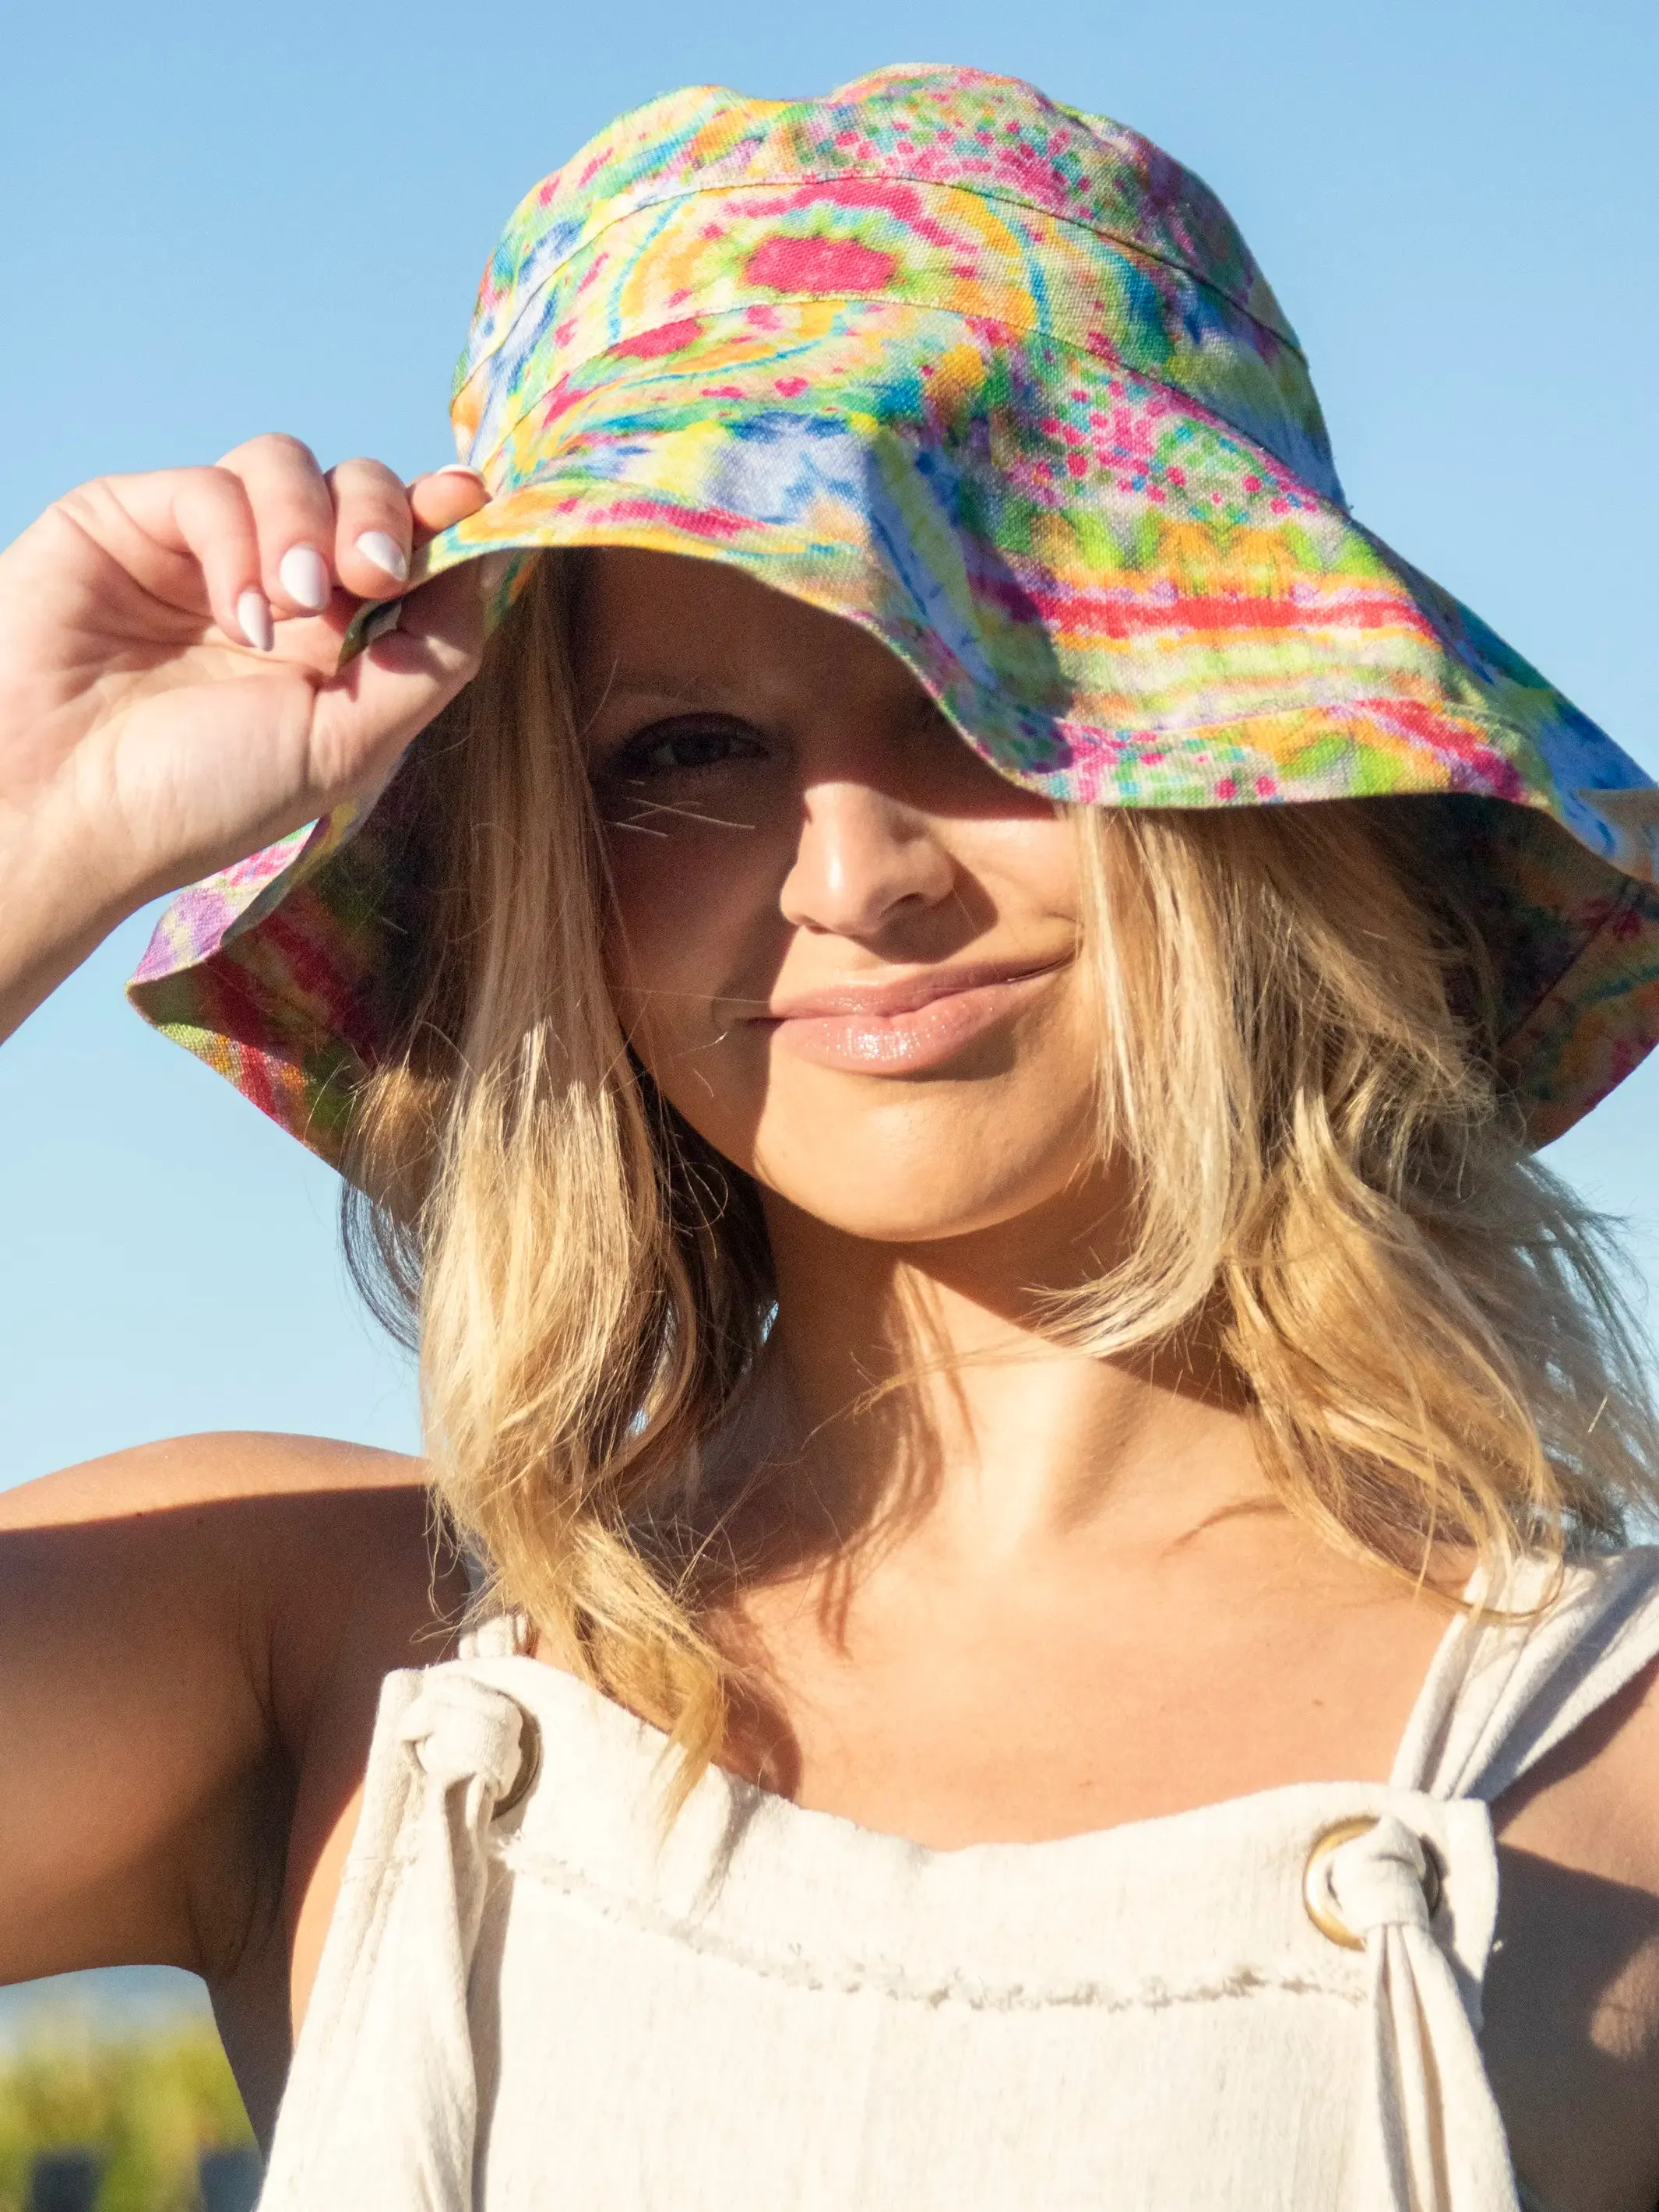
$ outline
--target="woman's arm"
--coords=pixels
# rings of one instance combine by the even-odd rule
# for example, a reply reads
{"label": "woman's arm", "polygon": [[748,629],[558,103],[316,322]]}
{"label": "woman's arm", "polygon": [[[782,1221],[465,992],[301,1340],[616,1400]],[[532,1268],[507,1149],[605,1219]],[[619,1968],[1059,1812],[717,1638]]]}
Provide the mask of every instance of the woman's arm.
{"label": "woman's arm", "polygon": [[[360,1775],[379,1680],[389,1668],[438,1656],[453,1582],[434,1577],[419,1467],[386,1455],[298,1440],[241,1437],[148,1447],[0,1495],[0,1980],[120,1960],[172,1960],[234,1987],[257,1956],[281,1960],[276,1990],[285,2011],[287,1953]],[[296,441],[265,437],[208,467],[98,481],[66,495],[0,556],[0,1035],[16,1024],[119,921],[150,898],[235,860],[386,779],[404,746],[475,668],[482,628],[477,574],[459,571],[411,601],[402,626],[337,675],[339,643],[360,597],[393,594],[414,542],[482,504],[476,477],[442,472],[406,489],[379,464],[353,461],[325,476]]]}
{"label": "woman's arm", "polygon": [[[128,1960],[177,1963],[217,1980],[232,1974],[262,1923],[280,1920],[289,1835],[297,1807],[369,1723],[379,1682],[388,1668],[441,1656],[441,1608],[458,1594],[433,1567],[421,1465],[398,1455],[306,1438],[225,1435],[144,1447],[0,1493],[0,1982]],[[308,1826],[327,1828],[328,1808],[307,1802]]]}

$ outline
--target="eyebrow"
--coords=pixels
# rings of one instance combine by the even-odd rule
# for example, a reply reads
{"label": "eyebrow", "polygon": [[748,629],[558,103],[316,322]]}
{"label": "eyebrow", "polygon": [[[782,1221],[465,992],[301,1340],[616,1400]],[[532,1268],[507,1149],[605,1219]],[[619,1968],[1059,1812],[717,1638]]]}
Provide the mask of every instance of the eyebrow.
{"label": "eyebrow", "polygon": [[613,669],[607,681],[599,688],[591,711],[596,714],[612,700],[627,696],[659,698],[699,707],[731,702],[732,688],[723,683],[703,683],[684,671],[669,672],[649,669]]}
{"label": "eyebrow", "polygon": [[[769,697],[745,689],[746,672],[735,668],[729,677],[701,678],[695,672],[647,664],[624,668],[615,663],[607,680],[584,707],[584,735],[591,738],[595,723],[616,702],[635,700],[660,702],[666,707],[745,715],[761,720],[788,711],[787,696]],[[918,726],[933,721],[949,725],[949,715],[896,658],[895,672],[903,678],[888,707],[905,723]]]}

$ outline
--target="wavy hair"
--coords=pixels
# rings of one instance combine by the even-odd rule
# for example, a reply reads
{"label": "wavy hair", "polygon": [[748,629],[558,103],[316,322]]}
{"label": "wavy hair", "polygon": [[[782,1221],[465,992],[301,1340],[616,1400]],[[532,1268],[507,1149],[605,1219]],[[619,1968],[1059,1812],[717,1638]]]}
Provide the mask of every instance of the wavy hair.
{"label": "wavy hair", "polygon": [[[1135,1218],[1127,1255],[1103,1280],[1048,1302],[1054,1334],[1101,1358],[1146,1352],[1206,1322],[1237,1376],[1277,1497],[1338,1547],[1420,1582],[1446,1546],[1499,1569],[1514,1554],[1613,1541],[1659,1498],[1659,1448],[1636,1336],[1617,1291],[1613,1236],[1529,1151],[1504,1086],[1480,939],[1454,897],[1462,801],[1412,799],[1209,811],[1077,809],[1085,888],[1084,948],[1100,999],[1099,1146],[1125,1170]],[[489,1577],[486,1601],[521,1609],[547,1653],[673,1736],[681,1753],[678,1797],[722,1745],[732,1667],[708,1632],[708,1563],[717,1553],[719,1505],[703,1476],[706,1445],[738,1407],[775,1299],[758,1192],[672,1111],[629,1051],[605,981],[603,846],[582,764],[568,648],[574,555],[544,556],[470,687],[422,738],[405,769],[410,959],[391,1052],[356,1103],[346,1231],[354,1271],[381,1316],[416,1342],[434,1488]]]}

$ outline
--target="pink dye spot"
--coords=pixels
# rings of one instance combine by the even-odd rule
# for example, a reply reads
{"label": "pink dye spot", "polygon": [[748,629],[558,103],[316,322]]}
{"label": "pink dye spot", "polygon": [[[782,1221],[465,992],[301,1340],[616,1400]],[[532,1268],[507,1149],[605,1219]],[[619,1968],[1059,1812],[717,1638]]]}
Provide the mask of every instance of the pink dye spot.
{"label": "pink dye spot", "polygon": [[1255,781],[1255,794],[1259,799],[1267,799],[1274,796],[1277,789],[1275,780],[1268,775],[1259,775]]}
{"label": "pink dye spot", "polygon": [[1282,497],[1276,497],[1270,502],[1270,512],[1277,515],[1281,515],[1290,511],[1290,503]]}
{"label": "pink dye spot", "polygon": [[799,397],[808,389],[808,380],[801,377],[791,377],[775,380],[775,388],[781,396],[789,398]]}
{"label": "pink dye spot", "polygon": [[1067,467],[1073,477],[1080,478],[1086,474],[1087,464],[1085,456],[1080,453],[1072,452],[1067,454]]}
{"label": "pink dye spot", "polygon": [[745,272],[750,280],[781,290],[830,294],[882,290],[889,284],[898,264],[896,256],[874,251],[856,240],[817,237],[799,238],[778,235],[767,240],[750,256]]}
{"label": "pink dye spot", "polygon": [[1262,480],[1259,476],[1249,474],[1243,479],[1243,489],[1248,493],[1255,494],[1263,489]]}
{"label": "pink dye spot", "polygon": [[1166,471],[1169,482],[1179,489],[1185,489],[1187,481],[1184,471],[1178,467],[1172,466]]}
{"label": "pink dye spot", "polygon": [[1238,795],[1237,780],[1231,777],[1225,777],[1218,781],[1216,788],[1217,799],[1225,802],[1234,800]]}
{"label": "pink dye spot", "polygon": [[614,353],[630,357],[655,358],[678,351],[693,341],[699,333],[700,323],[698,318],[691,317],[666,324],[618,343],[611,349]]}

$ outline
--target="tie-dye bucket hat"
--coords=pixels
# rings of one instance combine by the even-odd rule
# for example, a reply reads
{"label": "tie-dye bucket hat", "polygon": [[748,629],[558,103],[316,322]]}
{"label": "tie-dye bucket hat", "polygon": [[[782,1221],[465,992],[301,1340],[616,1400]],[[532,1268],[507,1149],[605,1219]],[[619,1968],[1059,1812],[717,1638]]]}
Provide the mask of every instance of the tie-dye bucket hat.
{"label": "tie-dye bucket hat", "polygon": [[[617,544],[714,559],[862,625],[896,651],[980,754],[1014,782],[1067,801],[1211,809],[1386,794],[1466,794],[1462,834],[1501,1003],[1504,1069],[1537,1142],[1558,1134],[1626,1074],[1659,1036],[1659,794],[1631,760],[1472,614],[1385,547],[1349,514],[1299,343],[1230,217],[1197,178],[1129,129],[1055,104],[1021,82],[953,68],[880,70],[820,100],[758,102],[711,87],[672,93],[620,119],[521,203],[487,269],[453,398],[459,453],[485,476],[490,502],[424,550],[413,583],[488,552]],[[382,1046],[387,981],[398,960],[394,785],[364,819],[344,809],[176,898],[129,989],[137,1007],[325,1157],[339,1159],[355,1092]]]}

